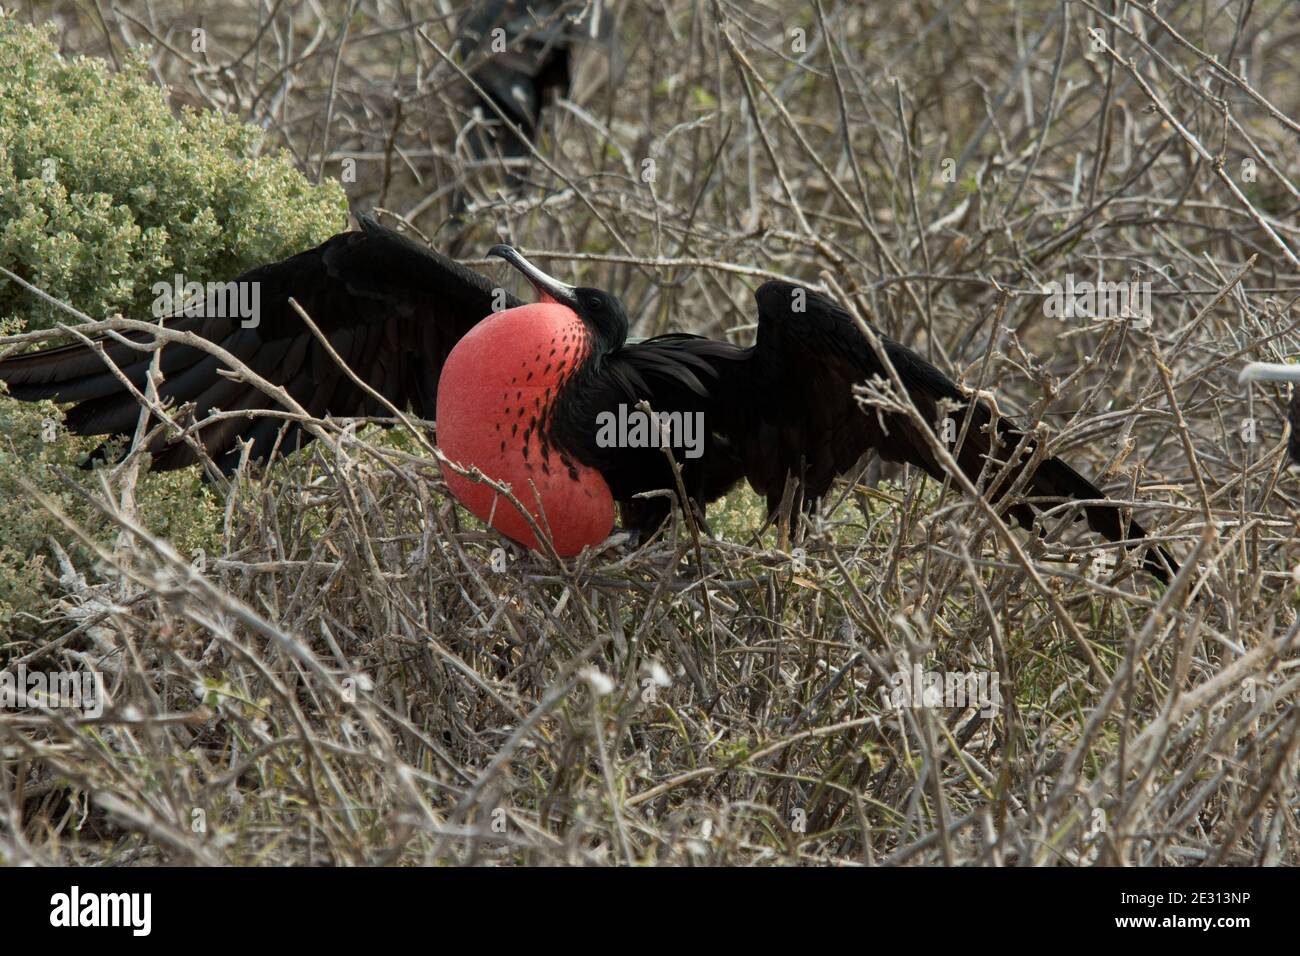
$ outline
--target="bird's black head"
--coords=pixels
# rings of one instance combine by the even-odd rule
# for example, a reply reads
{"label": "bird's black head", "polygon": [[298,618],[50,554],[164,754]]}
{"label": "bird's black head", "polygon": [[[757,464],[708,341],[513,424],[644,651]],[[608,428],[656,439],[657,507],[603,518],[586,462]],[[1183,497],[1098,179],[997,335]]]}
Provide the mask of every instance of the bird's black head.
{"label": "bird's black head", "polygon": [[523,274],[534,287],[542,301],[552,301],[569,308],[580,318],[591,332],[601,353],[612,352],[622,347],[626,340],[628,329],[628,319],[621,301],[606,291],[594,288],[570,286],[541,271],[516,250],[508,245],[499,244],[492,247],[487,254],[503,259]]}
{"label": "bird's black head", "polygon": [[617,297],[603,290],[586,287],[574,288],[574,296],[578,304],[575,310],[585,323],[601,340],[609,353],[624,346],[628,333],[628,321],[623,304]]}

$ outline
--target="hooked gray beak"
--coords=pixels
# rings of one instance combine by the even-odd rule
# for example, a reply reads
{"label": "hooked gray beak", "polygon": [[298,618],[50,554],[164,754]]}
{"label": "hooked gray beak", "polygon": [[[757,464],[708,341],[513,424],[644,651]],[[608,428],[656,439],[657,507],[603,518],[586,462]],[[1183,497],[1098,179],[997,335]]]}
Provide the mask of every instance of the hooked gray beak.
{"label": "hooked gray beak", "polygon": [[1283,364],[1252,362],[1245,366],[1240,373],[1238,379],[1239,385],[1250,381],[1300,382],[1300,364]]}
{"label": "hooked gray beak", "polygon": [[576,311],[578,304],[574,287],[563,283],[539,269],[511,246],[503,244],[495,245],[488,251],[488,255],[501,258],[523,274],[538,293],[542,301],[552,301],[567,306]]}

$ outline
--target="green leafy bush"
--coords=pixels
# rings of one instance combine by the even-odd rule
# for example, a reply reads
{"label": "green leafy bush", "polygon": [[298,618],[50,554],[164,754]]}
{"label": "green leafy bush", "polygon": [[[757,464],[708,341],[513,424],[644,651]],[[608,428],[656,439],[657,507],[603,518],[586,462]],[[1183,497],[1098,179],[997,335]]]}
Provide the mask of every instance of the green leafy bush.
{"label": "green leafy bush", "polygon": [[[185,110],[174,116],[162,91],[149,80],[143,59],[128,59],[120,73],[111,73],[100,60],[63,58],[52,43],[53,27],[32,28],[0,14],[0,263],[56,297],[66,299],[97,320],[115,312],[147,314],[153,284],[179,271],[189,276],[227,279],[252,266],[316,244],[345,225],[346,199],[336,183],[316,188],[303,177],[285,154],[258,154],[262,131],[223,114]],[[26,292],[7,282],[0,286],[0,316],[19,314],[31,327],[44,327],[55,317],[53,307],[35,303]]]}
{"label": "green leafy bush", "polygon": [[[61,57],[53,41],[53,26],[31,27],[0,13],[0,265],[97,320],[118,314],[149,317],[154,284],[181,272],[188,280],[229,279],[253,266],[310,247],[346,225],[346,198],[337,183],[313,187],[282,152],[260,153],[262,131],[223,114],[170,110],[165,91],[152,84],[142,57],[131,58],[115,74],[97,59]],[[0,397],[0,636],[30,629],[21,624],[42,616],[50,580],[43,567],[51,534],[67,546],[70,536],[22,492],[16,479],[21,476],[55,498],[75,517],[94,524],[80,497],[59,478],[59,470],[87,483],[75,465],[93,443],[42,430],[42,421],[59,417],[53,405],[25,406]],[[140,516],[150,528],[185,546],[201,547],[210,537],[219,508],[199,488],[199,475],[190,472],[147,479],[138,491]],[[71,318],[0,277],[0,331],[48,327]]]}

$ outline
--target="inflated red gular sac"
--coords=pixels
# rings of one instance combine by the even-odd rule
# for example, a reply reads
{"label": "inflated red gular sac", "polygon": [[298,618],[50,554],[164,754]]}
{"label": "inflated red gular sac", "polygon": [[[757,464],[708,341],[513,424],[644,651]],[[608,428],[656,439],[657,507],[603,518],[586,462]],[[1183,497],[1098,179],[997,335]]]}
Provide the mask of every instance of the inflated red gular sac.
{"label": "inflated red gular sac", "polygon": [[[615,523],[614,499],[602,473],[573,456],[555,436],[557,403],[570,400],[581,370],[603,346],[575,311],[576,290],[556,290],[562,300],[539,285],[543,301],[494,313],[473,327],[450,353],[443,368],[437,398],[438,445],[454,462],[473,466],[495,481],[505,483],[534,520],[531,525],[516,505],[503,499],[490,485],[467,478],[449,467],[443,469],[449,490],[471,512],[507,536],[534,549],[539,547],[533,524],[549,535],[557,554],[570,556],[607,539]],[[522,268],[531,268],[520,256],[515,258]]]}
{"label": "inflated red gular sac", "polygon": [[[506,484],[562,557],[605,542],[614,527],[616,504],[624,525],[644,539],[669,517],[679,485],[662,447],[624,434],[609,442],[601,424],[647,405],[660,416],[703,423],[694,446],[673,448],[688,504],[703,519],[707,505],[745,479],[776,513],[792,478],[800,507],[814,510],[838,476],[854,474],[865,452],[917,466],[938,480],[947,475],[909,416],[860,406],[853,387],[894,370],[926,422],[970,418],[961,447],[949,442],[952,458],[973,483],[1020,447],[1022,456],[990,494],[995,504],[1026,528],[1043,512],[1080,519],[1108,539],[1142,551],[1142,567],[1165,582],[1177,565],[1123,509],[1058,457],[1044,458],[1022,484],[1017,478],[1037,443],[975,400],[916,353],[879,335],[883,355],[871,345],[854,316],[815,290],[787,282],[766,282],[756,290],[757,338],[748,348],[679,332],[631,342],[621,301],[602,289],[571,287],[540,271],[509,246],[491,250],[527,277],[541,300],[529,306],[506,294],[487,278],[360,215],[360,230],[338,234],[318,247],[252,270],[235,281],[259,283],[261,316],[251,328],[238,317],[185,315],[165,322],[214,342],[291,396],[315,417],[388,416],[388,408],[344,374],[288,301],[294,297],[350,369],[389,403],[436,422],[440,449],[448,459]],[[140,387],[150,366],[149,333],[131,333],[124,341],[101,339],[102,353],[77,344],[0,359],[0,376],[16,399],[71,401],[66,424],[76,434],[132,436],[139,416],[136,400],[104,362]],[[250,412],[205,423],[192,436],[219,471],[236,469],[244,441],[253,462],[297,448],[312,438],[298,423],[256,413],[277,403],[249,383],[221,375],[221,362],[199,348],[172,343],[163,348],[161,401],[193,404],[196,421],[220,410]],[[470,511],[511,539],[534,549],[540,544],[527,519],[492,487],[444,468],[449,489]],[[161,430],[147,447],[154,470],[177,468],[201,460],[194,447]],[[1003,504],[1005,489],[1023,484],[1022,498]]]}
{"label": "inflated red gular sac", "polygon": [[[736,358],[734,347],[696,336],[670,335],[628,344],[628,321],[620,300],[600,289],[571,287],[541,271],[510,246],[498,245],[489,252],[517,268],[531,282],[541,301],[496,312],[474,327],[450,353],[442,370],[437,409],[439,447],[448,458],[506,483],[561,556],[572,556],[607,539],[614,528],[616,500],[632,530],[649,535],[669,514],[668,500],[634,501],[641,492],[674,489],[676,480],[663,450],[654,443],[619,444],[601,440],[599,422],[634,410],[643,399],[656,411],[703,417],[720,374],[712,363]],[[535,549],[540,545],[527,519],[489,486],[443,468],[450,490],[471,512],[512,539]],[[683,474],[699,504],[717,497],[741,477],[733,461],[720,452],[710,459],[723,470],[724,478],[682,456]],[[712,438],[703,434],[696,459],[704,457]]]}

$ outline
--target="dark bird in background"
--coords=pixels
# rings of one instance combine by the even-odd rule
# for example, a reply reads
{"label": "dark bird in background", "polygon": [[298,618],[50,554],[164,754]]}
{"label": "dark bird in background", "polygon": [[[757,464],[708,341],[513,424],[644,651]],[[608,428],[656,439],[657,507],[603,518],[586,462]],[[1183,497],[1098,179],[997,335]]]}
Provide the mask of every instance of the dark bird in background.
{"label": "dark bird in background", "polygon": [[[269,381],[281,385],[314,416],[383,416],[388,413],[339,369],[287,301],[294,296],[355,374],[395,405],[437,422],[438,446],[451,459],[506,483],[564,556],[601,542],[612,532],[616,503],[629,527],[649,536],[670,513],[671,499],[634,495],[677,486],[663,448],[611,446],[597,437],[600,418],[647,402],[656,413],[702,414],[705,426],[698,457],[677,453],[685,495],[698,514],[743,479],[777,512],[791,478],[803,507],[811,510],[867,451],[917,466],[940,481],[946,473],[912,420],[900,413],[860,406],[852,387],[888,372],[851,315],[818,292],[785,282],[768,282],[756,289],[757,339],[749,348],[682,333],[630,342],[623,304],[607,292],[561,284],[505,245],[491,250],[527,277],[542,301],[529,305],[497,292],[490,280],[361,216],[361,230],[338,234],[316,248],[248,272],[236,281],[260,283],[260,321],[245,329],[238,318],[183,316],[165,321],[168,327],[189,330],[221,346]],[[70,402],[68,429],[82,435],[131,435],[140,413],[136,402],[93,350],[74,344],[0,360],[0,376],[16,399]],[[956,423],[971,415],[961,447],[947,443],[961,470],[975,481],[988,460],[1008,457],[1024,435],[971,397],[918,354],[881,336],[884,351],[925,421],[938,422],[946,399]],[[1088,525],[1109,540],[1144,549],[1143,565],[1163,582],[1176,567],[1165,549],[1141,542],[1147,532],[1069,465],[1054,456],[1037,465],[1020,499],[1001,508],[1028,529],[1036,512],[1079,500]],[[160,398],[175,405],[192,402],[199,422],[215,409],[250,411],[275,407],[255,386],[217,374],[221,363],[201,350],[172,343],[162,349]],[[259,461],[312,440],[300,425],[273,418],[236,416],[203,426],[196,437],[217,467],[230,473],[240,462],[239,441],[250,442],[249,457]],[[449,488],[470,510],[508,536],[534,548],[539,544],[521,513],[486,486],[448,472]],[[136,386],[143,386],[152,354],[105,338],[102,353]],[[181,468],[198,460],[194,449],[161,433],[148,448],[155,470]],[[1023,468],[1023,461],[991,496],[995,505]]]}
{"label": "dark bird in background", "polygon": [[[1239,384],[1251,381],[1263,381],[1285,383],[1293,383],[1300,382],[1300,365],[1254,362],[1245,366],[1239,375]],[[1288,452],[1291,462],[1296,465],[1300,465],[1300,387],[1294,390],[1288,408],[1288,419],[1290,427],[1288,442]]]}
{"label": "dark bird in background", "polygon": [[[522,139],[502,123],[496,110],[475,93],[470,94],[480,116],[469,134],[469,144],[476,159],[483,160],[499,156],[509,161],[530,155],[528,143],[534,141],[544,105],[552,94],[567,95],[571,85],[570,47],[579,28],[572,19],[584,5],[560,0],[487,0],[475,6],[464,20],[454,50],[460,62],[471,65],[469,73],[487,99],[524,135]],[[511,173],[510,185],[518,185],[518,177]]]}

